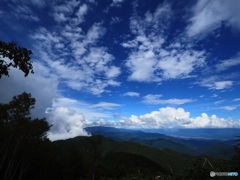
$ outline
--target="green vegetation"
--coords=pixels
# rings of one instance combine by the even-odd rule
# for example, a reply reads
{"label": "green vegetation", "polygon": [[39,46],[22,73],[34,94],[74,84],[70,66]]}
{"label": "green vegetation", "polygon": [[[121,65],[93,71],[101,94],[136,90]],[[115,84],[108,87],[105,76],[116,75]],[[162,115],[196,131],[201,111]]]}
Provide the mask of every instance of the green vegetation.
{"label": "green vegetation", "polygon": [[0,179],[6,180],[13,179],[24,179],[30,176],[41,175],[39,174],[44,165],[43,161],[41,165],[42,158],[45,154],[44,146],[49,143],[46,134],[50,127],[44,118],[39,120],[38,118],[32,119],[30,116],[30,109],[34,108],[35,100],[31,95],[24,92],[20,95],[12,97],[14,98],[7,104],[0,104]]}
{"label": "green vegetation", "polygon": [[[18,68],[23,72],[24,72],[25,78],[29,73],[29,72],[33,73],[33,68],[32,63],[30,59],[30,55],[32,54],[32,51],[31,51],[26,48],[21,47],[16,44],[17,43],[11,42],[7,43],[2,41],[0,41],[0,58],[3,58],[1,59],[0,60],[0,77],[1,79],[2,75],[9,76],[9,67]],[[6,57],[7,59],[7,60],[5,59]]]}

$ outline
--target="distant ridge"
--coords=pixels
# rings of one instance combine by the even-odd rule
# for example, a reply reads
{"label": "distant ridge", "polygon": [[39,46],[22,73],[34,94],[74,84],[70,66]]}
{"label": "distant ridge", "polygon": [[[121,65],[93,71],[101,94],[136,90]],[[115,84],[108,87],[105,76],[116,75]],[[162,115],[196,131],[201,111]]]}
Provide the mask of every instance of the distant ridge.
{"label": "distant ridge", "polygon": [[215,139],[227,140],[234,139],[235,137],[240,135],[240,128],[181,128],[179,129],[142,129],[141,131],[145,132],[154,133],[160,133],[176,137],[188,138],[192,138]]}
{"label": "distant ridge", "polygon": [[97,126],[92,127],[88,127],[84,129],[93,135],[100,135],[105,137],[111,139],[119,141],[127,141],[134,142],[152,147],[157,148],[171,149],[171,150],[191,155],[200,156],[204,155],[205,156],[210,156],[216,158],[222,158],[227,159],[231,158],[234,152],[233,144],[233,140],[226,139],[226,140],[219,139],[205,138],[191,138],[175,137],[167,135],[154,132],[149,132],[137,130],[125,129],[111,127]]}

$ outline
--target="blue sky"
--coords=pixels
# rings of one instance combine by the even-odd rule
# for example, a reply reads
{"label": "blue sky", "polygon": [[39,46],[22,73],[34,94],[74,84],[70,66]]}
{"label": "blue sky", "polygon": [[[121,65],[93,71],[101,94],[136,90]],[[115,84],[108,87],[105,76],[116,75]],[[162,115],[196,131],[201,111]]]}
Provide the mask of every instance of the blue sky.
{"label": "blue sky", "polygon": [[236,0],[193,0],[187,0],[179,1],[175,0],[163,1],[151,0],[147,1],[141,0],[132,1],[128,0],[71,0],[67,1],[27,0],[1,0],[0,5],[0,39],[7,42],[12,41],[33,51],[32,59],[35,73],[30,75],[26,79],[19,70],[12,69],[9,77],[5,77],[0,80],[1,86],[0,92],[1,96],[0,101],[5,102],[9,101],[13,95],[19,94],[24,91],[31,92],[37,101],[36,107],[33,111],[34,116],[45,117],[53,127],[49,135],[50,139],[58,139],[72,137],[78,135],[87,135],[82,128],[86,126],[99,125],[133,128],[183,128],[226,127],[240,127],[240,117],[239,113],[240,103],[239,85],[240,49],[240,2]]}

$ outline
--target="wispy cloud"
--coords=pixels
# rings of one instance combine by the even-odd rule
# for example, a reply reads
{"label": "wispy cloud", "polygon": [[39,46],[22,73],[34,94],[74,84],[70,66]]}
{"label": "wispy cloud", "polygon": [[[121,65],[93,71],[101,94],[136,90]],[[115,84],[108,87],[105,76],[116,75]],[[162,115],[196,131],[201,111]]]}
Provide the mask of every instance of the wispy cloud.
{"label": "wispy cloud", "polygon": [[31,21],[38,21],[40,20],[39,17],[32,9],[28,4],[21,4],[21,5],[12,1],[12,2],[7,5],[9,7],[10,11],[7,11],[9,12],[3,10],[3,11],[0,12],[4,13],[7,17],[8,15],[6,14],[11,14],[17,19]]}
{"label": "wispy cloud", "polygon": [[119,17],[115,16],[111,18],[110,24],[116,24],[122,21],[123,20]]}
{"label": "wispy cloud", "polygon": [[236,66],[240,64],[240,53],[237,57],[230,59],[220,61],[220,63],[216,64],[216,67],[217,71],[223,71],[227,70],[232,67]]}
{"label": "wispy cloud", "polygon": [[121,7],[122,3],[126,0],[112,0],[112,4],[111,2],[110,6],[115,7]]}
{"label": "wispy cloud", "polygon": [[106,102],[102,102],[95,104],[90,107],[104,109],[109,110],[116,109],[118,107],[123,106],[121,104]]}
{"label": "wispy cloud", "polygon": [[234,85],[234,81],[229,80],[225,80],[225,77],[217,76],[209,76],[196,83],[197,84],[199,84],[201,86],[206,87],[210,89],[217,90],[225,90],[230,88]]}
{"label": "wispy cloud", "polygon": [[141,96],[140,95],[140,93],[136,92],[127,92],[122,95],[124,96],[137,97]]}
{"label": "wispy cloud", "polygon": [[240,6],[240,2],[237,0],[227,1],[223,0],[213,1],[203,0],[199,0],[192,10],[193,11],[193,15],[191,19],[190,20],[190,24],[187,29],[187,33],[190,37],[198,35],[205,35],[215,30],[221,26],[223,22],[224,23],[228,26],[232,27],[234,29],[240,30],[240,15],[238,7]]}
{"label": "wispy cloud", "polygon": [[149,94],[143,97],[143,102],[147,104],[157,105],[160,104],[165,104],[180,105],[182,104],[194,102],[196,100],[190,99],[178,99],[174,98],[170,99],[163,100],[165,99],[161,99],[162,95],[156,94]]}
{"label": "wispy cloud", "polygon": [[[92,24],[86,31],[77,26],[85,21],[84,17],[88,12],[88,4],[81,4],[80,2],[73,0],[56,6],[52,16],[56,21],[55,31],[51,32],[52,31],[42,27],[30,36],[34,39],[38,41],[36,48],[38,52],[47,66],[51,67],[52,73],[57,75],[60,81],[66,84],[70,88],[77,90],[84,90],[96,95],[103,93],[108,86],[119,86],[121,82],[115,81],[121,72],[120,68],[113,65],[114,57],[113,55],[109,53],[106,47],[98,45],[100,40],[105,35],[106,29],[103,27],[101,22]],[[62,24],[61,21],[66,21],[69,17],[69,20]]]}
{"label": "wispy cloud", "polygon": [[140,17],[135,13],[131,18],[130,24],[130,28],[134,38],[131,40],[123,42],[122,46],[131,50],[127,59],[126,66],[130,71],[129,80],[137,81],[142,82],[159,82],[163,80],[176,79],[188,78],[194,76],[193,72],[205,64],[205,55],[204,51],[197,51],[192,49],[189,43],[187,47],[183,37],[180,36],[174,40],[170,43],[165,41],[168,35],[167,31],[171,22],[172,12],[170,5],[165,3],[161,6],[158,6],[154,13],[146,12],[144,18]]}
{"label": "wispy cloud", "polygon": [[234,106],[225,106],[221,108],[228,111],[232,111],[238,108]]}
{"label": "wispy cloud", "polygon": [[232,81],[218,81],[220,82],[215,82],[213,86],[211,88],[218,90],[220,90],[232,87],[233,83]]}
{"label": "wispy cloud", "polygon": [[217,105],[221,104],[226,100],[218,100],[220,101],[215,101],[214,104]]}

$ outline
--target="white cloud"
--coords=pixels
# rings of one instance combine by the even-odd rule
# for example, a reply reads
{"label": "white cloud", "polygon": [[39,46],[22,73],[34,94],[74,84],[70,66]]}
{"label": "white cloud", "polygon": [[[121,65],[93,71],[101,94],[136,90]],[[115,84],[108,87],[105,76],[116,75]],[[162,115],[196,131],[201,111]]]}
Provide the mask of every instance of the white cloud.
{"label": "white cloud", "polygon": [[240,101],[240,98],[237,98],[232,101]]}
{"label": "white cloud", "polygon": [[[168,79],[185,78],[189,76],[190,77],[191,72],[193,72],[196,68],[201,67],[204,63],[204,59],[201,57],[203,56],[203,52],[190,51],[186,51],[177,55],[164,57],[163,60],[159,61],[158,66],[163,72],[162,74],[163,78]],[[196,59],[197,57],[197,61]]]}
{"label": "white cloud", "polygon": [[157,111],[152,111],[151,113],[138,116],[134,115],[130,116],[130,118],[122,117],[122,118],[119,123],[119,126],[125,127],[140,128],[206,128],[206,127],[210,128],[214,127],[215,128],[235,127],[240,127],[240,120],[236,120],[226,119],[220,118],[215,115],[209,116],[205,113],[203,113],[199,116],[195,118],[191,118],[189,112],[187,112],[182,108],[177,108],[177,109],[169,107],[165,107],[167,108],[161,108]]}
{"label": "white cloud", "polygon": [[240,2],[237,0],[233,0],[229,1],[221,0],[210,1],[206,0],[198,0],[196,5],[193,9],[193,17],[191,17],[189,26],[187,29],[187,33],[190,37],[198,35],[204,35],[211,32],[216,29],[220,27],[223,21],[225,23],[234,29],[240,30],[240,14],[239,10]]}
{"label": "white cloud", "polygon": [[228,111],[232,111],[238,108],[234,106],[225,106],[221,108],[223,108],[223,109]]}
{"label": "white cloud", "polygon": [[78,23],[80,23],[84,21],[84,15],[86,15],[88,10],[88,6],[86,4],[82,4],[84,5],[81,5],[76,13]]}
{"label": "white cloud", "polygon": [[55,3],[53,7],[53,13],[52,15],[55,21],[59,23],[63,22],[67,22],[72,25],[77,26],[85,22],[85,17],[87,14],[90,8],[89,5],[94,1],[87,1],[90,3],[82,3],[81,1],[71,0],[69,1],[64,1],[60,3]]}
{"label": "white cloud", "polygon": [[103,109],[110,110],[111,110],[121,106],[123,105],[115,103],[104,102],[100,102],[100,103],[95,104],[90,107],[97,108]]}
{"label": "white cloud", "polygon": [[220,81],[218,77],[212,76],[213,77],[209,77],[205,79],[198,83],[202,86],[210,88],[208,89],[219,90],[223,90],[231,88],[233,85],[233,81],[230,81],[226,80]]}
{"label": "white cloud", "polygon": [[102,102],[95,104],[88,103],[74,99],[61,96],[59,96],[53,99],[52,106],[47,109],[46,114],[48,122],[53,125],[49,133],[49,137],[51,140],[64,139],[71,138],[77,136],[86,136],[90,135],[83,129],[87,126],[100,125],[115,125],[111,120],[105,121],[104,119],[112,118],[112,113],[107,110],[112,110],[121,106],[122,105],[114,103],[106,102]]}
{"label": "white cloud", "polygon": [[47,5],[47,1],[45,0],[29,0],[32,4],[40,8],[42,8],[46,6]]}
{"label": "white cloud", "polygon": [[84,130],[85,125],[88,124],[92,124],[88,122],[87,123],[83,115],[71,110],[66,107],[58,107],[56,108],[55,108],[49,112],[48,113],[48,121],[53,125],[49,133],[48,137],[52,140],[65,139],[70,138],[81,135],[82,136],[86,136],[90,135]]}
{"label": "white cloud", "polygon": [[163,99],[159,99],[163,96],[158,94],[153,95],[155,94],[149,94],[143,97],[143,102],[147,104],[151,104],[155,105],[162,104],[166,104],[179,105],[192,102],[195,100],[192,99],[176,99],[176,98],[164,100]]}
{"label": "white cloud", "polygon": [[32,97],[36,99],[35,108],[31,112],[33,117],[41,118],[46,117],[49,124],[53,125],[49,133],[49,137],[51,140],[64,139],[81,135],[88,135],[83,128],[87,125],[94,123],[88,119],[97,118],[108,118],[112,116],[104,112],[91,109],[89,104],[80,102],[76,100],[62,97],[57,97],[58,92],[57,91],[58,81],[56,76],[50,74],[50,69],[38,62],[33,62],[34,70],[34,74],[30,74],[25,78],[23,74],[20,70],[16,69],[10,69],[10,77],[2,77],[0,80],[2,87],[0,90],[0,102],[5,103],[9,102],[14,95],[18,95],[24,92],[31,93]]}
{"label": "white cloud", "polygon": [[157,60],[154,58],[150,58],[146,59],[146,54],[147,56],[148,52],[138,51],[140,52],[135,52],[131,54],[128,58],[127,64],[126,64],[128,68],[132,71],[131,75],[129,77],[130,80],[138,81],[142,82],[153,81],[158,81],[159,79],[155,77],[154,73],[155,69],[154,66],[156,66]]}
{"label": "white cloud", "polygon": [[232,87],[233,83],[232,81],[219,81],[221,82],[216,82],[214,83],[214,87],[211,87],[217,90],[220,90]]}
{"label": "white cloud", "polygon": [[58,81],[57,77],[51,74],[50,69],[38,62],[33,62],[34,70],[34,74],[30,74],[25,78],[23,73],[17,69],[10,69],[10,77],[2,77],[0,80],[2,86],[0,89],[0,102],[5,103],[9,102],[14,95],[18,95],[24,92],[31,93],[32,97],[36,99],[35,108],[31,112],[33,117],[41,118],[46,117],[49,124],[53,125],[49,132],[49,136],[48,137],[52,140],[65,139],[81,135],[86,136],[89,134],[83,128],[88,125],[96,124],[99,122],[94,122],[93,118],[108,118],[112,117],[111,113],[106,112],[98,110],[92,109],[90,104],[72,99],[59,96],[59,92],[57,91]]}
{"label": "white cloud", "polygon": [[[0,80],[2,86],[0,89],[0,102],[5,103],[9,102],[14,95],[18,95],[25,91],[32,94],[32,97],[36,99],[35,107],[32,111],[32,116],[41,118],[45,116],[49,124],[53,125],[49,133],[49,137],[51,140],[64,139],[73,137],[81,135],[88,135],[84,128],[84,127],[94,125],[106,124],[103,119],[107,119],[112,118],[112,113],[106,110],[111,110],[121,106],[122,105],[108,102],[103,102],[96,104],[92,104],[61,96],[57,90],[58,84],[58,77],[52,74],[51,69],[46,66],[42,63],[36,62],[34,61],[33,65],[35,74],[30,74],[25,78],[23,73],[17,69],[10,69],[10,77],[2,77]],[[109,121],[112,126],[114,123]]]}
{"label": "white cloud", "polygon": [[[99,42],[105,34],[106,30],[102,25],[102,23],[95,23],[86,30],[82,30],[76,23],[69,20],[69,22],[64,24],[60,23],[58,28],[53,32],[44,28],[41,28],[34,33],[31,37],[38,42],[35,47],[41,60],[44,61],[51,70],[51,73],[57,76],[60,82],[66,84],[69,88],[81,91],[86,91],[96,95],[106,92],[106,88],[110,86],[118,86],[121,84],[115,79],[120,75],[121,71],[119,67],[112,65],[114,60],[113,55],[109,53],[107,48],[102,46],[98,46]],[[65,14],[64,17],[68,16],[72,9],[78,8],[80,15],[85,15],[87,12],[87,5],[84,4],[80,5],[75,1],[69,1],[66,6],[62,5],[58,6],[56,12],[60,12]]]}
{"label": "white cloud", "polygon": [[226,100],[218,100],[220,101],[215,101],[214,104],[216,105],[221,104]]}
{"label": "white cloud", "polygon": [[171,22],[172,12],[170,5],[166,4],[161,5],[163,6],[158,6],[154,13],[146,12],[144,18],[140,17],[135,14],[131,17],[130,22],[130,28],[134,38],[131,40],[123,42],[122,46],[131,50],[127,59],[126,64],[127,68],[130,70],[130,74],[128,78],[130,80],[142,82],[159,82],[163,80],[174,79],[180,79],[185,78],[194,77],[194,72],[205,65],[205,52],[201,51],[193,50],[190,44],[188,47],[186,46],[183,38],[177,38],[167,45],[166,38],[168,33],[167,31]]}
{"label": "white cloud", "polygon": [[[42,8],[46,6],[47,2],[47,0],[21,0],[20,2],[21,4],[34,5],[35,7]],[[18,2],[19,4],[19,0],[9,0],[12,2],[17,4]],[[8,0],[4,0],[6,1]]]}
{"label": "white cloud", "polygon": [[236,58],[224,60],[220,61],[220,63],[216,64],[216,67],[217,71],[222,71],[227,70],[232,67],[239,65],[240,65],[240,58],[239,54]]}
{"label": "white cloud", "polygon": [[[80,2],[79,2],[75,0],[70,0],[72,1],[66,1],[68,2],[59,5],[55,5],[53,8],[53,15],[54,19],[58,22],[63,22],[67,20],[70,20],[72,23],[72,19],[71,21],[70,17],[75,10],[76,9],[79,7]],[[80,11],[75,11],[78,12]]]}
{"label": "white cloud", "polygon": [[137,97],[141,96],[140,95],[140,93],[136,92],[127,92],[122,95],[124,96]]}
{"label": "white cloud", "polygon": [[22,4],[22,5],[15,4],[14,6],[13,4],[12,11],[14,12],[12,12],[15,16],[15,17],[19,19],[23,19],[31,21],[39,21],[39,17],[26,5]]}
{"label": "white cloud", "polygon": [[110,24],[116,24],[122,21],[123,20],[119,17],[115,16],[111,18]]}
{"label": "white cloud", "polygon": [[210,97],[217,98],[218,96],[218,94],[214,94]]}
{"label": "white cloud", "polygon": [[[85,102],[73,99],[60,96],[53,99],[52,104],[52,106],[48,108],[47,112],[51,112],[53,108],[54,109],[60,107],[65,107],[79,114],[80,114],[84,115],[85,119],[90,120],[95,119],[99,119],[112,117],[111,113],[101,110],[93,108],[93,106],[96,104],[92,104]],[[112,106],[118,106],[118,105],[113,103]],[[111,103],[107,105],[110,107]],[[99,104],[101,104],[100,102]]]}
{"label": "white cloud", "polygon": [[115,7],[121,7],[122,3],[126,0],[113,0],[110,6]]}
{"label": "white cloud", "polygon": [[103,28],[101,23],[95,23],[88,31],[86,36],[88,37],[84,40],[88,43],[85,44],[92,44],[96,43],[96,41],[100,39],[105,33],[105,28]]}
{"label": "white cloud", "polygon": [[165,107],[167,108],[162,108],[158,110],[160,111],[152,111],[151,113],[139,116],[133,115],[129,118],[125,118],[120,121],[122,126],[135,127],[150,128],[154,128],[169,127],[167,128],[178,127],[183,126],[190,123],[190,121],[189,117],[190,113],[189,112],[185,112],[184,109],[180,108],[176,109],[169,107]]}
{"label": "white cloud", "polygon": [[115,66],[111,66],[107,71],[106,69],[106,76],[109,78],[114,78],[118,76],[119,76],[120,72],[121,74],[120,68],[119,68]]}

